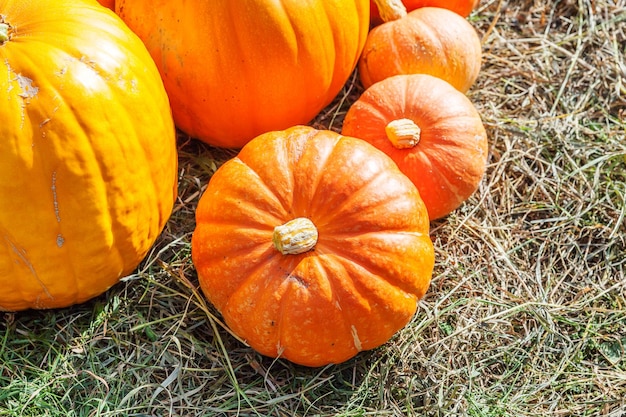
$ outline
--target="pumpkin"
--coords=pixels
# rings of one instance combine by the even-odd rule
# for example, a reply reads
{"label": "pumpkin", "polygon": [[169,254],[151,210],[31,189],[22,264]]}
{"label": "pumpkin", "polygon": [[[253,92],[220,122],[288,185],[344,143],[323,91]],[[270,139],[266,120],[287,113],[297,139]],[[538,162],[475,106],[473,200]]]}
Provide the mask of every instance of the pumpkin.
{"label": "pumpkin", "polygon": [[403,173],[408,176],[417,187],[426,206],[431,220],[443,217],[457,208],[476,191],[485,172],[488,153],[488,139],[478,111],[468,97],[441,79],[425,74],[410,74],[390,77],[371,86],[351,105],[344,119],[342,134],[363,139],[391,157]]}
{"label": "pumpkin", "polygon": [[360,352],[383,344],[414,316],[418,301],[428,289],[434,262],[434,253],[426,210],[416,188],[386,155],[364,141],[307,126],[295,126],[285,130],[264,133],[246,144],[237,157],[223,164],[213,176],[199,202],[196,213],[196,227],[192,239],[192,257],[204,294],[221,313],[227,325],[262,355],[281,357],[305,366],[318,366],[345,361]]}
{"label": "pumpkin", "polygon": [[393,75],[420,73],[433,75],[447,81],[460,91],[467,92],[478,77],[481,65],[481,43],[476,31],[468,21],[459,15],[447,9],[432,7],[423,7],[407,13],[399,0],[381,0],[381,10],[394,18],[372,29],[368,35],[364,49],[358,65],[361,82],[365,88],[376,82]]}
{"label": "pumpkin", "polygon": [[136,268],[157,238],[170,214],[176,195],[177,167],[175,131],[167,96],[157,69],[143,44],[117,16],[91,0],[0,0],[0,69],[4,75],[0,79],[0,183],[0,310],[16,311],[32,308],[57,308],[82,302],[102,293]]}
{"label": "pumpkin", "polygon": [[[470,16],[471,11],[477,7],[479,0],[401,0],[407,11],[411,11],[423,7],[439,7],[448,9],[464,17]],[[383,21],[378,11],[378,8],[374,0],[370,0],[371,15],[370,20],[373,25],[377,25],[383,23]]]}
{"label": "pumpkin", "polygon": [[112,10],[116,9],[115,8],[115,0],[98,0],[99,3],[104,6]]}
{"label": "pumpkin", "polygon": [[369,28],[369,0],[249,0],[244,2],[229,0],[192,0],[183,2],[144,0],[117,0],[116,11],[144,41],[158,66],[171,100],[175,123],[184,132],[214,146],[239,148],[252,138],[267,131],[284,129],[292,125],[309,123],[337,95],[356,66]]}

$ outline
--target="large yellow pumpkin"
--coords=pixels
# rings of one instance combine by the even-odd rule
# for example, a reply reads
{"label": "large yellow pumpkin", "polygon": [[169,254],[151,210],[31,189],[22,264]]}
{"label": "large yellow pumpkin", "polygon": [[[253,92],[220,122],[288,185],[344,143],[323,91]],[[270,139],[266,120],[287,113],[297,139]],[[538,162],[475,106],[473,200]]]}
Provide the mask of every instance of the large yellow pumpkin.
{"label": "large yellow pumpkin", "polygon": [[159,68],[171,101],[175,122],[181,130],[210,144],[225,147],[240,147],[254,137],[267,131],[283,129],[296,124],[306,124],[337,95],[355,67],[367,35],[369,20],[369,0],[144,0],[117,0],[116,11],[130,27],[143,39]]}
{"label": "large yellow pumpkin", "polygon": [[156,240],[171,212],[176,193],[177,167],[175,132],[168,101],[159,73],[142,43],[118,17],[92,0],[0,0],[0,121],[0,310],[64,307],[84,301],[102,293],[136,268]]}

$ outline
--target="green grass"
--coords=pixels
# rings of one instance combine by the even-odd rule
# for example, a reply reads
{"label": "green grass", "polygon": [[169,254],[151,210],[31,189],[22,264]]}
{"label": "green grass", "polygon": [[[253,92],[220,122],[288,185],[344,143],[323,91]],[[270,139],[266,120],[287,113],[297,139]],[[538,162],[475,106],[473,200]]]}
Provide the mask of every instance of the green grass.
{"label": "green grass", "polygon": [[[0,416],[483,416],[487,417],[626,416],[626,67],[626,6],[622,0],[540,2],[484,0],[470,20],[483,37],[483,69],[478,81],[468,95],[482,115],[490,140],[489,167],[478,191],[464,205],[445,218],[431,223],[431,235],[437,252],[433,281],[413,320],[382,347],[362,354],[342,364],[308,369],[280,359],[261,357],[228,331],[216,310],[202,297],[189,253],[195,206],[211,174],[236,151],[212,148],[180,134],[180,182],[178,203],[159,241],[135,273],[95,300],[66,309],[4,313],[0,318]],[[310,124],[339,131],[345,111],[362,90],[355,74],[335,101]]]}

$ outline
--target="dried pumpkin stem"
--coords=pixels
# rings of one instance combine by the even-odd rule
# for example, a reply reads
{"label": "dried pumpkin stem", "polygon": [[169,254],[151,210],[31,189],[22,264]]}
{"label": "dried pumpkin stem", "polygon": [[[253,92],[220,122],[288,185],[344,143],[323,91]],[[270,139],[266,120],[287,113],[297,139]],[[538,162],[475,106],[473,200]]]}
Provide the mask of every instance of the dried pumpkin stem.
{"label": "dried pumpkin stem", "polygon": [[7,41],[9,40],[9,30],[10,26],[8,24],[4,23],[0,23],[0,44],[2,44]]}
{"label": "dried pumpkin stem", "polygon": [[284,255],[291,254],[298,254],[306,252],[314,248],[318,239],[318,233],[317,229],[311,220],[304,217],[300,217],[292,220],[282,225],[275,227],[273,234],[273,243],[276,249]]}
{"label": "dried pumpkin stem", "polygon": [[374,0],[378,9],[381,19],[386,22],[397,20],[407,15],[406,7],[404,5],[401,0]]}
{"label": "dried pumpkin stem", "polygon": [[385,129],[387,137],[396,149],[402,149],[411,148],[415,146],[419,143],[421,135],[421,130],[417,124],[411,119],[404,118],[394,120],[388,123]]}

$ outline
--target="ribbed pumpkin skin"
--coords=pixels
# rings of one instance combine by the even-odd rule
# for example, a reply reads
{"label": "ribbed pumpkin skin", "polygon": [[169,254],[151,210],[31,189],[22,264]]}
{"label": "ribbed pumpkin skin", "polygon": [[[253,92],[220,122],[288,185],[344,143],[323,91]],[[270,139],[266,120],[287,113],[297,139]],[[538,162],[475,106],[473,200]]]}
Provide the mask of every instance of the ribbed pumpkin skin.
{"label": "ribbed pumpkin skin", "polygon": [[447,9],[432,7],[424,7],[412,11],[402,18],[385,23],[374,28],[369,33],[359,64],[359,72],[362,83],[365,88],[392,75],[421,73],[436,76],[450,83],[461,92],[467,92],[476,80],[480,72],[482,51],[480,40],[476,31],[466,19]]}
{"label": "ribbed pumpkin skin", "polygon": [[[463,17],[467,17],[475,9],[479,2],[479,0],[401,0],[408,12],[423,7],[436,7],[445,8],[454,12]],[[371,14],[371,20],[372,24],[377,25],[382,23],[376,4],[373,0],[370,0]]]}
{"label": "ribbed pumpkin skin", "polygon": [[167,97],[156,67],[139,39],[127,29],[120,19],[93,1],[75,0],[0,0],[3,21],[18,28],[0,48],[0,101],[0,223],[0,310],[63,307],[82,302],[102,293],[136,268],[158,236],[170,214],[176,194],[177,166],[175,132]]}
{"label": "ribbed pumpkin skin", "polygon": [[216,146],[238,148],[257,135],[272,130],[279,130],[298,124],[306,124],[337,95],[357,64],[369,27],[369,0],[184,0],[180,1],[158,0],[117,0],[116,11],[144,41],[158,66],[171,100],[176,125],[190,135]]}
{"label": "ribbed pumpkin skin", "polygon": [[[297,126],[286,130],[267,133],[252,140],[236,158],[225,163],[214,175],[200,200],[196,215],[196,227],[192,240],[192,256],[204,294],[219,309],[230,328],[263,355],[279,356],[306,366],[317,366],[345,361],[362,350],[371,349],[384,343],[410,320],[416,309],[416,304],[428,288],[434,263],[433,246],[428,234],[429,223],[425,208],[414,185],[400,172],[390,158],[363,141],[308,127]],[[317,244],[312,251],[294,255],[281,255],[272,244],[273,228],[298,217],[306,217],[314,223],[319,233]]]}
{"label": "ribbed pumpkin skin", "polygon": [[[344,119],[342,134],[357,137],[365,140],[391,157],[403,173],[407,175],[417,187],[426,206],[431,220],[443,217],[457,208],[476,191],[485,172],[488,153],[488,139],[479,114],[470,100],[443,80],[423,74],[393,76],[373,85],[351,106]],[[391,121],[405,118],[413,121],[422,129],[419,143],[412,148],[398,149],[391,144],[384,129]]]}

